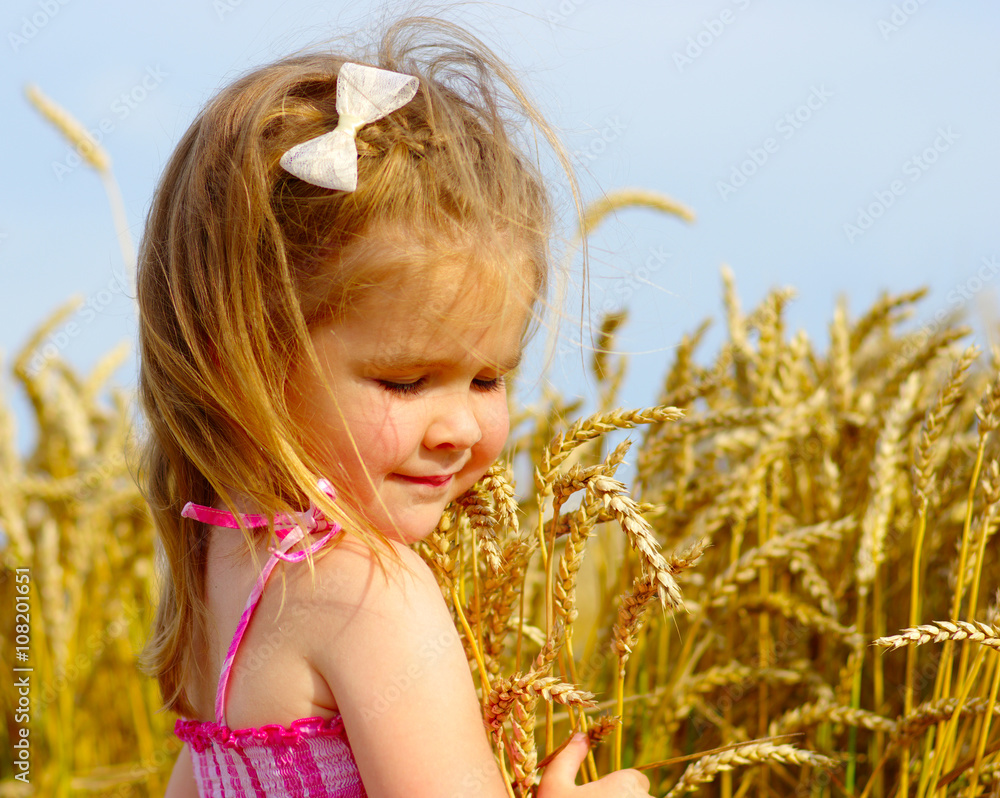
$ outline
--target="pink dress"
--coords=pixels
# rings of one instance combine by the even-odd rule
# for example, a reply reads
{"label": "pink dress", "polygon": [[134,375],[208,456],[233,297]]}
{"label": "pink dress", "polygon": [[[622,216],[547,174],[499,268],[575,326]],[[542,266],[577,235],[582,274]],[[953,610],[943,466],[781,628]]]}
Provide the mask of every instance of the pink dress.
{"label": "pink dress", "polygon": [[[237,650],[270,575],[279,559],[292,562],[302,561],[310,550],[315,552],[341,529],[338,525],[330,523],[314,506],[294,519],[276,518],[276,528],[280,541],[261,572],[249,597],[222,667],[215,703],[215,722],[177,719],[175,734],[189,745],[200,798],[365,798],[366,794],[339,714],[327,719],[312,717],[295,720],[288,726],[270,724],[254,728],[232,730],[225,724],[225,702],[229,678]],[[203,522],[231,528],[239,528],[231,513],[188,503],[181,514]],[[307,549],[288,554],[288,550],[308,533],[327,533]],[[245,515],[249,527],[265,526],[268,520],[261,516]],[[325,481],[322,488],[332,495],[332,490]]]}

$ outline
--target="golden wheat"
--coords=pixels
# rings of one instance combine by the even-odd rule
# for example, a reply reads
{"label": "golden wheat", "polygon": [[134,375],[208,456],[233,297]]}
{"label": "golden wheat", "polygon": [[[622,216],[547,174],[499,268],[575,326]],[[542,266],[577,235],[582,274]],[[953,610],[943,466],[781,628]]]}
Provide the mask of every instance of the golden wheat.
{"label": "golden wheat", "polygon": [[935,621],[914,628],[906,629],[896,635],[878,638],[875,643],[891,650],[907,645],[919,645],[950,640],[957,641],[969,641],[1000,650],[1000,630],[990,625],[980,622],[954,621]]}
{"label": "golden wheat", "polygon": [[[459,624],[496,753],[513,795],[532,795],[547,757],[576,729],[596,740],[615,731],[615,744],[592,750],[582,776],[589,781],[618,766],[647,766],[655,795],[690,791],[735,798],[752,791],[823,796],[914,794],[921,798],[993,784],[1000,763],[998,690],[997,503],[1000,498],[1000,378],[974,347],[956,345],[966,333],[951,316],[928,334],[900,330],[924,292],[882,296],[855,320],[844,301],[835,307],[828,352],[786,328],[787,289],[771,292],[755,309],[741,310],[731,270],[722,272],[728,338],[706,362],[697,355],[708,324],[683,337],[648,409],[615,409],[627,362],[613,344],[622,314],[602,321],[592,367],[599,386],[596,410],[584,414],[579,401],[546,389],[537,405],[513,413],[510,452],[467,495],[448,508],[437,529],[416,548],[429,563]],[[32,357],[76,308],[70,303],[42,325],[11,365],[37,426],[30,452],[19,452],[10,401],[0,403],[0,523],[3,527],[0,600],[11,601],[13,567],[33,569],[36,674],[45,699],[35,729],[39,795],[160,795],[177,746],[153,685],[137,673],[134,652],[143,639],[153,581],[152,529],[129,474],[130,430],[126,395],[105,389],[119,352],[82,378],[57,357],[32,370]],[[795,748],[760,737],[792,730],[803,732]],[[845,762],[844,773],[819,777],[835,760]],[[713,751],[688,767],[676,759]],[[614,208],[594,208],[595,225]],[[519,492],[511,473],[528,475]],[[614,720],[589,714],[613,708]],[[667,612],[648,612],[653,599]]]}
{"label": "golden wheat", "polygon": [[809,751],[800,750],[791,745],[762,742],[750,742],[719,753],[705,756],[688,767],[680,779],[667,795],[667,798],[676,798],[695,789],[700,785],[712,781],[721,773],[739,767],[760,764],[767,762],[776,762],[827,768],[832,768],[836,766],[835,760]]}

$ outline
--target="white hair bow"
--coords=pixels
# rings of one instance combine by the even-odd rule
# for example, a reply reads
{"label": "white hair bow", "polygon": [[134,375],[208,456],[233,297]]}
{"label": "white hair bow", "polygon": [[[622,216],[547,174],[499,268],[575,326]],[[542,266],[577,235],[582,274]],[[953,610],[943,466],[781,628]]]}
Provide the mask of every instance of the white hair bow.
{"label": "white hair bow", "polygon": [[355,138],[357,131],[364,125],[377,120],[408,103],[416,93],[419,83],[416,77],[348,62],[341,66],[337,79],[336,109],[339,117],[337,126],[331,131],[292,147],[281,156],[280,163],[283,168],[306,182],[326,188],[354,191],[357,185],[357,164],[358,156]]}

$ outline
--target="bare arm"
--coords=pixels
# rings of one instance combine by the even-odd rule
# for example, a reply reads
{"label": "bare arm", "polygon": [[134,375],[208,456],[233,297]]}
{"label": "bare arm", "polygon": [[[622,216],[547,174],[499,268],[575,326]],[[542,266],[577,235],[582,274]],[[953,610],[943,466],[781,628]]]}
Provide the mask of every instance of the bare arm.
{"label": "bare arm", "polygon": [[[447,796],[505,798],[507,793],[483,724],[481,709],[465,653],[439,586],[429,568],[415,552],[399,544],[395,549],[402,564],[388,563],[386,579],[363,545],[350,539],[317,563],[317,590],[307,589],[314,606],[309,608],[311,643],[305,649],[335,695],[366,790],[372,798],[441,798]],[[585,739],[568,746],[547,768],[538,792],[544,798],[647,798],[649,782],[639,771],[623,770],[580,788],[574,782],[587,748]]]}
{"label": "bare arm", "polygon": [[481,711],[463,648],[436,580],[421,558],[403,545],[394,548],[402,563],[387,562],[387,580],[362,544],[348,541],[317,564],[316,606],[309,615],[325,619],[322,624],[313,624],[315,640],[311,657],[336,698],[366,790],[371,796],[476,796],[502,798],[507,795],[482,722]]}
{"label": "bare arm", "polygon": [[185,744],[181,750],[175,763],[165,794],[164,798],[198,798],[198,791],[194,775],[192,762],[188,746]]}

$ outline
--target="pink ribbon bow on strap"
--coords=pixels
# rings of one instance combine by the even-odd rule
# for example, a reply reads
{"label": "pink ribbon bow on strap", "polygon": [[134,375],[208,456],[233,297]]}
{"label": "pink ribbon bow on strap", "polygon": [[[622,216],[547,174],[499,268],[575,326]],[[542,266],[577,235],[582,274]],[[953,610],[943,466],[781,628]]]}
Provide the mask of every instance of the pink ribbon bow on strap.
{"label": "pink ribbon bow on strap", "polygon": [[[249,623],[253,611],[261,597],[269,577],[279,559],[288,562],[298,562],[319,551],[341,528],[339,524],[332,522],[311,502],[308,510],[302,513],[277,514],[274,519],[274,528],[279,539],[278,546],[269,546],[271,556],[260,573],[247,601],[222,667],[215,702],[216,723],[225,726],[225,700],[231,671],[237,650]],[[239,523],[233,513],[188,502],[182,510],[181,515],[204,523],[234,529],[239,529]],[[251,528],[268,527],[269,520],[266,516],[255,514],[242,514],[243,523]],[[325,533],[323,537],[301,550],[288,555],[288,550],[308,534]],[[318,486],[332,501],[336,498],[333,486],[325,479],[319,479]]]}
{"label": "pink ribbon bow on strap", "polygon": [[[329,520],[313,502],[305,512],[289,514],[277,514],[274,519],[275,531],[279,539],[278,546],[269,546],[269,551],[279,559],[289,562],[298,562],[319,551],[341,529],[340,525]],[[188,502],[182,510],[181,516],[220,527],[239,529],[239,523],[233,513]],[[241,514],[246,527],[255,528],[265,527],[269,524],[267,516],[256,514]],[[327,533],[303,550],[288,554],[288,550],[307,535]],[[319,488],[334,501],[336,496],[333,486],[325,478],[318,481]]]}

